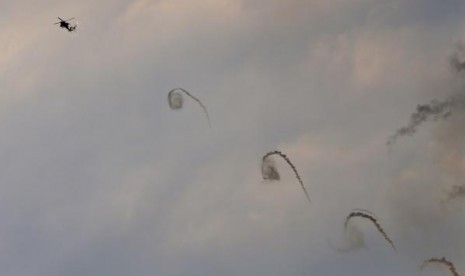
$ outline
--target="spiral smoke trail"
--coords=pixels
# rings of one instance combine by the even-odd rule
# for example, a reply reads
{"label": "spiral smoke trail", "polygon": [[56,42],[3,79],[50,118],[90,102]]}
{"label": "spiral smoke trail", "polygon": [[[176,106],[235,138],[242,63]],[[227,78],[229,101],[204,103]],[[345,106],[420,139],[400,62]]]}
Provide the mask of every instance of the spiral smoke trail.
{"label": "spiral smoke trail", "polygon": [[420,268],[420,270],[422,270],[429,264],[441,264],[446,266],[449,270],[453,276],[460,276],[457,271],[453,263],[449,261],[444,257],[440,258],[442,259],[436,258],[432,258],[428,260],[424,261]]}
{"label": "spiral smoke trail", "polygon": [[279,180],[280,176],[275,165],[274,160],[270,157],[273,155],[277,155],[283,158],[289,165],[293,171],[303,190],[306,196],[308,201],[310,202],[310,198],[301,178],[295,167],[286,155],[279,151],[272,151],[265,154],[262,159],[262,165],[261,170],[263,179],[268,180]]}
{"label": "spiral smoke trail", "polygon": [[183,92],[185,94],[189,97],[191,98],[199,104],[203,110],[207,119],[209,126],[211,126],[210,120],[208,112],[206,108],[201,101],[184,89],[182,88],[176,88],[169,91],[168,96],[168,101],[170,108],[174,110],[181,109],[183,105],[183,97],[182,95],[179,91]]}
{"label": "spiral smoke trail", "polygon": [[393,242],[381,226],[375,216],[373,216],[371,212],[368,212],[362,209],[354,209],[346,218],[344,225],[345,232],[346,230],[347,232],[348,224],[349,222],[352,218],[357,217],[365,218],[371,221],[382,235],[385,240],[389,243],[394,250],[395,251],[397,251],[395,246]]}

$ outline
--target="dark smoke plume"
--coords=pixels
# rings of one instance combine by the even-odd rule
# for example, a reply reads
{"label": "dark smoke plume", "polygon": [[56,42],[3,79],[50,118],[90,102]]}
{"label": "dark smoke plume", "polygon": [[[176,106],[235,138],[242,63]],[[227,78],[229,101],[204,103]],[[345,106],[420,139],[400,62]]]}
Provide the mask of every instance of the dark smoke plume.
{"label": "dark smoke plume", "polygon": [[432,258],[428,260],[424,261],[420,268],[420,270],[422,270],[429,264],[441,264],[446,266],[449,270],[453,276],[460,276],[457,271],[453,263],[449,261],[444,257],[440,258],[442,259],[436,258]]}
{"label": "dark smoke plume", "polygon": [[286,161],[293,171],[303,190],[309,202],[310,202],[310,199],[307,191],[300,176],[295,167],[286,155],[279,151],[271,151],[273,152],[269,152],[263,156],[262,160],[262,164],[261,168],[262,176],[264,180],[279,180],[280,178],[279,172],[278,172],[273,159],[272,160],[272,155],[277,155],[281,157]]}
{"label": "dark smoke plume", "polygon": [[457,71],[455,72],[460,72],[464,70],[465,68],[465,45],[461,42],[457,44],[457,50],[450,58],[450,64],[453,70]]}
{"label": "dark smoke plume", "polygon": [[464,197],[465,195],[465,186],[455,185],[454,185],[450,191],[448,193],[448,201],[453,200],[457,198]]}
{"label": "dark smoke plume", "polygon": [[[432,100],[427,104],[417,105],[416,111],[412,114],[408,124],[398,129],[395,134],[389,137],[387,144],[392,145],[401,137],[415,134],[419,126],[425,122],[430,121],[434,121],[447,119],[451,114],[458,110],[465,108],[465,95],[460,95],[456,97],[452,96],[441,101],[439,100]],[[459,42],[456,53],[451,56],[449,61],[451,67],[455,72],[459,73],[465,70],[465,46]]]}
{"label": "dark smoke plume", "polygon": [[355,209],[351,211],[351,212],[346,218],[344,225],[344,230],[347,231],[349,222],[352,218],[357,217],[365,218],[371,221],[382,235],[385,240],[390,244],[392,248],[396,251],[396,248],[393,242],[388,236],[386,232],[384,230],[379,223],[377,219],[371,212],[363,210],[364,209]]}
{"label": "dark smoke plume", "polygon": [[429,104],[418,105],[415,112],[411,115],[409,123],[405,126],[398,129],[395,134],[391,136],[388,140],[387,145],[393,145],[397,139],[403,136],[410,136],[416,133],[418,127],[423,123],[427,121],[435,121],[448,118],[457,105],[457,101],[453,98],[443,101],[432,100]]}
{"label": "dark smoke plume", "polygon": [[457,55],[453,55],[450,60],[450,63],[453,69],[454,69],[458,72],[460,72],[464,70],[465,68],[465,61],[461,61],[458,57]]}
{"label": "dark smoke plume", "polygon": [[199,104],[203,110],[206,116],[209,125],[210,127],[210,119],[206,108],[201,101],[184,89],[182,88],[176,88],[169,91],[168,96],[168,101],[170,108],[174,110],[181,109],[183,105],[183,97],[181,93],[181,92],[185,94],[189,97],[191,98]]}

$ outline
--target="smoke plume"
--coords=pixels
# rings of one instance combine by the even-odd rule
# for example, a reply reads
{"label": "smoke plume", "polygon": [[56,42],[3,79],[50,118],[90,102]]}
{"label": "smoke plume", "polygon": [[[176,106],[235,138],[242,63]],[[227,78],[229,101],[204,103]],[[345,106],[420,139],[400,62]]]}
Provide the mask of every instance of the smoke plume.
{"label": "smoke plume", "polygon": [[187,96],[191,98],[199,104],[203,110],[208,122],[208,123],[210,127],[210,120],[208,112],[206,108],[201,101],[184,89],[182,88],[176,88],[169,91],[168,96],[168,101],[170,108],[174,110],[181,109],[183,105],[183,97],[182,93],[186,94]]}
{"label": "smoke plume", "polygon": [[276,167],[275,160],[272,158],[267,158],[263,160],[261,169],[262,171],[262,175],[265,180],[279,181],[280,179],[280,175]]}
{"label": "smoke plume", "polygon": [[[395,134],[388,138],[387,144],[392,145],[401,137],[415,134],[419,126],[428,121],[435,121],[447,119],[452,114],[458,110],[462,110],[465,109],[465,93],[462,93],[456,96],[451,96],[443,100],[432,100],[427,104],[418,104],[416,110],[411,116],[408,124],[398,129]],[[457,47],[457,51],[449,58],[450,67],[457,73],[461,73],[465,68],[465,47],[463,44],[459,43]]]}
{"label": "smoke plume", "polygon": [[450,64],[453,70],[457,71],[455,72],[460,72],[464,70],[465,68],[465,45],[461,42],[460,41],[457,45],[457,50],[450,58]]}
{"label": "smoke plume", "polygon": [[262,159],[262,164],[261,168],[262,176],[264,180],[271,180],[271,181],[280,179],[280,176],[274,163],[274,160],[272,159],[272,155],[277,155],[281,157],[286,161],[293,171],[303,190],[306,196],[308,201],[310,202],[310,198],[308,193],[299,174],[296,169],[296,168],[286,155],[279,151],[272,151],[265,154]]}
{"label": "smoke plume", "polygon": [[450,191],[449,191],[447,195],[448,197],[448,201],[454,200],[455,199],[460,198],[465,196],[465,186],[458,185],[454,185]]}
{"label": "smoke plume", "polygon": [[442,259],[436,258],[432,258],[428,260],[424,261],[420,268],[420,270],[422,270],[429,264],[440,264],[446,266],[449,270],[453,276],[460,276],[457,271],[453,263],[449,261],[444,257],[440,258]]}
{"label": "smoke plume", "polygon": [[372,222],[377,229],[381,234],[386,241],[390,244],[392,248],[396,251],[396,248],[393,242],[381,226],[378,221],[376,217],[370,212],[365,211],[362,209],[355,209],[351,211],[351,212],[346,218],[344,225],[344,230],[347,231],[349,222],[352,218],[357,217],[359,217],[367,219]]}
{"label": "smoke plume", "polygon": [[453,110],[457,105],[458,102],[453,98],[443,101],[433,100],[428,104],[418,105],[415,112],[411,115],[409,123],[405,126],[398,129],[395,134],[391,136],[388,140],[387,145],[393,145],[397,139],[403,136],[410,136],[416,133],[418,127],[422,124],[427,121],[435,121],[448,118],[451,114]]}

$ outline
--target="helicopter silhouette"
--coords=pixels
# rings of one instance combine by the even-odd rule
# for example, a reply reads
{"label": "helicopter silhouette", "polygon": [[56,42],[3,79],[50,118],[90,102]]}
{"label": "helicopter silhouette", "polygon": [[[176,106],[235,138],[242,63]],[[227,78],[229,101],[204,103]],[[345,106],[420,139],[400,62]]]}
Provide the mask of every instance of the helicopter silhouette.
{"label": "helicopter silhouette", "polygon": [[64,20],[59,17],[57,18],[61,21],[53,24],[61,24],[59,25],[61,28],[65,28],[70,32],[75,31],[77,27],[77,24],[73,25],[71,25],[68,21],[75,19],[73,18],[66,20]]}

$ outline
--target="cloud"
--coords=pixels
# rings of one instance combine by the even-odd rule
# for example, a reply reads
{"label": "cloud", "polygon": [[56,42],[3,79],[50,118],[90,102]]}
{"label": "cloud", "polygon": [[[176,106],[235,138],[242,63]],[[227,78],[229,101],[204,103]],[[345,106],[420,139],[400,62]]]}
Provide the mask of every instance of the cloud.
{"label": "cloud", "polygon": [[[0,164],[0,211],[3,220],[0,229],[0,271],[7,275],[154,275],[374,275],[411,275],[426,251],[460,260],[462,224],[454,220],[461,211],[459,203],[440,205],[449,192],[462,182],[461,130],[456,128],[464,117],[459,113],[422,136],[387,156],[384,143],[387,135],[405,120],[413,105],[441,95],[443,85],[452,79],[446,63],[453,41],[458,40],[463,19],[447,9],[429,22],[424,1],[396,1],[392,6],[380,1],[180,1],[83,1],[74,3],[47,1],[36,5],[23,0],[2,2],[0,61]],[[360,207],[372,209],[382,218],[383,226],[407,257],[397,260],[373,231],[363,231],[370,249],[339,255],[328,248],[326,238],[338,234],[347,210]],[[260,169],[261,155],[271,148],[279,148],[291,157],[303,181],[311,187],[312,207],[306,206],[291,170],[281,170],[281,185],[263,184]],[[207,105],[212,117],[212,130],[205,126],[200,109],[188,114],[196,119],[172,112],[166,102],[166,92],[175,87],[187,87]],[[53,25],[56,16],[77,17],[80,27],[73,36]],[[419,240],[425,240],[420,252],[414,247]],[[375,263],[374,267],[352,264]],[[436,233],[448,233],[446,238]]]}

